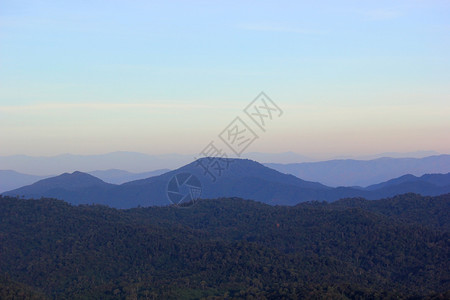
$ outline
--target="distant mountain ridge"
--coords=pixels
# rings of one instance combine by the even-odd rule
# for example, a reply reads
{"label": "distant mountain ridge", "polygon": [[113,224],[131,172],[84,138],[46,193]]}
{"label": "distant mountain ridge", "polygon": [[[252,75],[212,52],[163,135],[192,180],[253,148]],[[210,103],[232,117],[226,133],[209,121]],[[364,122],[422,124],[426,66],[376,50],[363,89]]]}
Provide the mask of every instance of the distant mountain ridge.
{"label": "distant mountain ridge", "polygon": [[41,180],[31,185],[22,188],[23,191],[31,190],[34,192],[38,192],[45,191],[48,187],[52,188],[56,186],[62,189],[72,190],[76,190],[80,188],[84,188],[93,186],[108,185],[107,183],[96,177],[86,173],[76,171],[72,173],[64,173],[58,176],[53,177]]}
{"label": "distant mountain ridge", "polygon": [[365,190],[376,190],[381,188],[390,187],[407,183],[421,183],[425,184],[427,183],[434,186],[439,187],[447,187],[450,183],[450,173],[445,174],[426,174],[419,177],[409,174],[396,178],[389,180],[385,182],[368,186]]}
{"label": "distant mountain ridge", "polygon": [[[111,152],[111,153],[87,155],[67,154],[63,154],[51,156],[38,156],[18,155],[0,156],[0,170],[13,170],[20,173],[39,175],[46,175],[77,171],[88,172],[95,170],[105,170],[116,169],[134,173],[148,172],[149,170],[168,169],[176,169],[191,162],[197,156],[196,153],[190,154],[148,154],[136,152],[122,151]],[[373,160],[383,157],[394,157],[391,159],[406,158],[404,157],[419,159],[430,155],[438,156],[436,152],[430,151],[417,151],[419,152],[395,153],[386,153],[373,155],[357,156],[335,159],[330,154],[320,157],[312,155],[311,157],[292,152],[274,153],[249,152],[243,154],[241,158],[249,159],[264,163],[287,164],[294,164],[312,162],[322,162],[325,160]],[[441,171],[436,169],[428,169],[426,170],[419,170],[421,174],[407,170],[403,170],[397,174],[384,178],[379,178],[365,185],[369,185],[409,173],[416,175],[421,175],[427,173],[441,173],[450,171],[450,170]],[[323,182],[329,185],[334,185],[319,178],[308,178],[304,176],[299,176],[309,180]],[[365,184],[345,183],[336,185],[363,185]]]}
{"label": "distant mountain ridge", "polygon": [[61,174],[61,175],[41,180],[32,184],[12,191],[13,194],[27,198],[40,198],[47,195],[51,197],[64,200],[70,203],[82,204],[95,203],[107,204],[102,200],[108,193],[110,191],[117,187],[116,185],[107,183],[96,177],[86,173],[76,171],[70,174],[68,173]]}
{"label": "distant mountain ridge", "polygon": [[417,176],[421,176],[425,174],[440,173],[446,173],[450,172],[450,155],[444,154],[443,155],[431,156],[423,158],[380,158],[372,160],[359,160],[345,159],[316,162],[289,164],[279,164],[269,163],[265,165],[281,172],[294,175],[305,180],[317,181],[329,186],[360,186],[364,187],[389,180],[407,174],[411,174]]}
{"label": "distant mountain ridge", "polygon": [[[122,170],[114,169],[108,170],[99,170],[88,172],[87,173],[96,177],[108,183],[116,184],[120,184],[131,181],[136,180],[142,179],[154,176],[160,175],[171,170],[168,169],[161,169],[147,172],[139,173],[134,173]],[[21,173],[11,170],[0,170],[0,193],[5,192],[22,187],[28,185],[32,184],[42,179],[53,177],[56,175],[43,176],[26,174]]]}
{"label": "distant mountain ridge", "polygon": [[170,171],[169,169],[160,169],[152,171],[139,173],[134,173],[122,170],[116,169],[110,169],[108,170],[99,170],[88,172],[88,174],[92,175],[99,178],[108,183],[116,184],[120,184],[132,181],[160,175]]}
{"label": "distant mountain ridge", "polygon": [[[34,174],[54,174],[77,171],[90,172],[93,170],[121,170],[125,172],[138,173],[148,172],[148,170],[171,169],[178,168],[191,162],[197,154],[148,154],[136,152],[122,151],[111,152],[111,153],[88,155],[63,154],[52,156],[34,156],[22,155],[0,156],[0,169],[10,169],[21,173]],[[251,152],[243,154],[245,158],[265,162],[278,162],[283,163],[307,161],[311,161],[312,159],[302,155],[291,152],[277,153],[268,153]],[[109,177],[112,174],[104,174]],[[100,174],[92,174],[95,176]]]}
{"label": "distant mountain ridge", "polygon": [[176,154],[151,155],[135,152],[117,151],[110,153],[94,155],[84,155],[64,154],[53,156],[36,156],[38,157],[23,155],[0,156],[0,169],[11,169],[21,173],[36,174],[44,173],[47,174],[54,174],[77,171],[88,172],[95,170],[101,170],[118,169],[138,173],[147,172],[151,170],[163,169],[167,168],[172,169],[182,166],[193,160],[192,155]]}
{"label": "distant mountain ridge", "polygon": [[52,176],[44,176],[25,174],[21,173],[11,170],[0,170],[0,193],[4,192],[21,187],[27,185],[31,184],[39,180],[50,177]]}
{"label": "distant mountain ridge", "polygon": [[269,168],[257,162],[244,159],[231,159],[228,169],[214,182],[198,164],[205,163],[208,158],[204,158],[172,171],[159,175],[118,185],[107,183],[91,175],[80,172],[76,172],[42,180],[31,185],[4,193],[5,195],[22,196],[29,198],[52,197],[64,200],[74,204],[84,204],[97,203],[119,208],[128,208],[140,206],[166,205],[170,204],[167,195],[167,186],[172,177],[181,173],[189,173],[195,175],[202,183],[202,198],[237,197],[254,200],[273,205],[294,205],[301,202],[313,200],[326,201],[333,201],[348,197],[363,197],[369,199],[378,199],[410,192],[433,196],[450,192],[450,174],[436,175],[427,175],[420,178],[408,176],[396,179],[366,188],[358,188],[346,187],[332,188],[317,182],[305,181],[294,176],[285,174]]}

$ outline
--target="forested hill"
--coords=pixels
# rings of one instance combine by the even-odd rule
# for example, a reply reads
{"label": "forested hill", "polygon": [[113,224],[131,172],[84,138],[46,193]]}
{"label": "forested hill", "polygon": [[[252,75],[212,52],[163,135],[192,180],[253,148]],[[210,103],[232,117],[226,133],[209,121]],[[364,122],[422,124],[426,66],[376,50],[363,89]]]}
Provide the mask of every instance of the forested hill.
{"label": "forested hill", "polygon": [[449,194],[433,197],[424,197],[416,194],[408,193],[410,194],[399,195],[391,198],[372,201],[361,198],[342,199],[338,201],[324,205],[329,208],[334,209],[360,208],[369,211],[393,217],[397,219],[414,223],[418,223],[426,226],[430,226],[445,230],[450,232],[450,224],[449,220],[450,208]]}
{"label": "forested hill", "polygon": [[[0,196],[0,298],[5,298],[6,293],[25,293],[30,298],[43,297],[63,299],[82,298],[106,299],[110,298],[191,299],[205,298],[220,299],[252,297],[258,299],[326,298],[339,299],[371,299],[419,297],[448,300],[450,285],[448,213],[436,213],[449,206],[450,194],[437,197],[424,197],[408,194],[389,199],[367,202],[362,199],[347,199],[331,204],[313,202],[303,203],[294,207],[275,206],[234,198],[203,200],[188,208],[156,207],[119,210],[101,206],[72,206],[62,201],[52,199],[26,200]],[[435,213],[429,213],[430,206],[435,208]]]}

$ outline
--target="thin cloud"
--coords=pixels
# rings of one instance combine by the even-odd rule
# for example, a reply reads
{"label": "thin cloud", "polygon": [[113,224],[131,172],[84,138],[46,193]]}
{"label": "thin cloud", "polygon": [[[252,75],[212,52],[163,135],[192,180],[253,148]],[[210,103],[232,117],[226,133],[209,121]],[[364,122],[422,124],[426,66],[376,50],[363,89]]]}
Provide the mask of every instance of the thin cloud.
{"label": "thin cloud", "polygon": [[254,23],[256,24],[242,24],[238,25],[238,28],[249,31],[273,32],[295,33],[300,34],[311,35],[318,34],[322,34],[325,32],[317,30],[303,29],[289,26],[285,26],[274,24],[260,24]]}
{"label": "thin cloud", "polygon": [[0,112],[9,113],[17,113],[29,111],[50,111],[57,110],[78,109],[101,110],[125,110],[129,109],[133,110],[138,109],[174,109],[178,110],[195,109],[213,109],[224,108],[222,109],[236,108],[236,106],[230,105],[221,105],[202,104],[180,103],[42,103],[40,104],[16,105],[0,106]]}
{"label": "thin cloud", "polygon": [[388,20],[395,19],[401,16],[402,15],[400,12],[392,10],[384,10],[378,9],[380,10],[375,10],[367,11],[363,13],[368,19],[373,21],[384,20]]}

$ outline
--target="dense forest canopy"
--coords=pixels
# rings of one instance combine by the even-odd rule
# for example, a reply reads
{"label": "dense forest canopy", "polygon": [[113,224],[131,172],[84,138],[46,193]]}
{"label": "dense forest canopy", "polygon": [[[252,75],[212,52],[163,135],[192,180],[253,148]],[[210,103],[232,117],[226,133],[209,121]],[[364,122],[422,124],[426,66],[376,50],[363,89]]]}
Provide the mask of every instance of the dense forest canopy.
{"label": "dense forest canopy", "polygon": [[235,198],[203,200],[188,208],[155,207],[120,210],[98,205],[73,206],[62,201],[53,199],[27,200],[0,196],[0,298],[103,298],[153,299],[166,298],[180,299],[205,298],[217,299],[240,298],[257,299],[334,298],[371,299],[421,297],[444,299],[450,296],[449,217],[450,194],[434,197],[406,194],[394,198],[372,201],[361,199],[344,199],[333,203],[309,202],[292,207],[267,205],[257,202]]}

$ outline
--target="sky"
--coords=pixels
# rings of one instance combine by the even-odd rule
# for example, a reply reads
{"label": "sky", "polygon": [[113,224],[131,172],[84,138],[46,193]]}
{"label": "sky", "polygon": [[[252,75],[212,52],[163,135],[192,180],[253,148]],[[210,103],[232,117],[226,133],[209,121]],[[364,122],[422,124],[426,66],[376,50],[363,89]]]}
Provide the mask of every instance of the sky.
{"label": "sky", "polygon": [[[450,154],[450,1],[156,1],[122,0],[59,1],[37,0],[31,1],[1,0],[0,9],[0,155],[24,154],[38,156],[64,153],[97,154],[118,151],[133,151],[151,154],[175,153],[198,154],[211,140],[226,148],[218,136],[236,117],[240,117],[259,137],[245,151],[274,153],[291,151],[306,155],[360,155],[385,152],[407,152],[425,150]],[[263,90],[283,112],[280,117],[272,118],[263,132],[243,111]]]}

